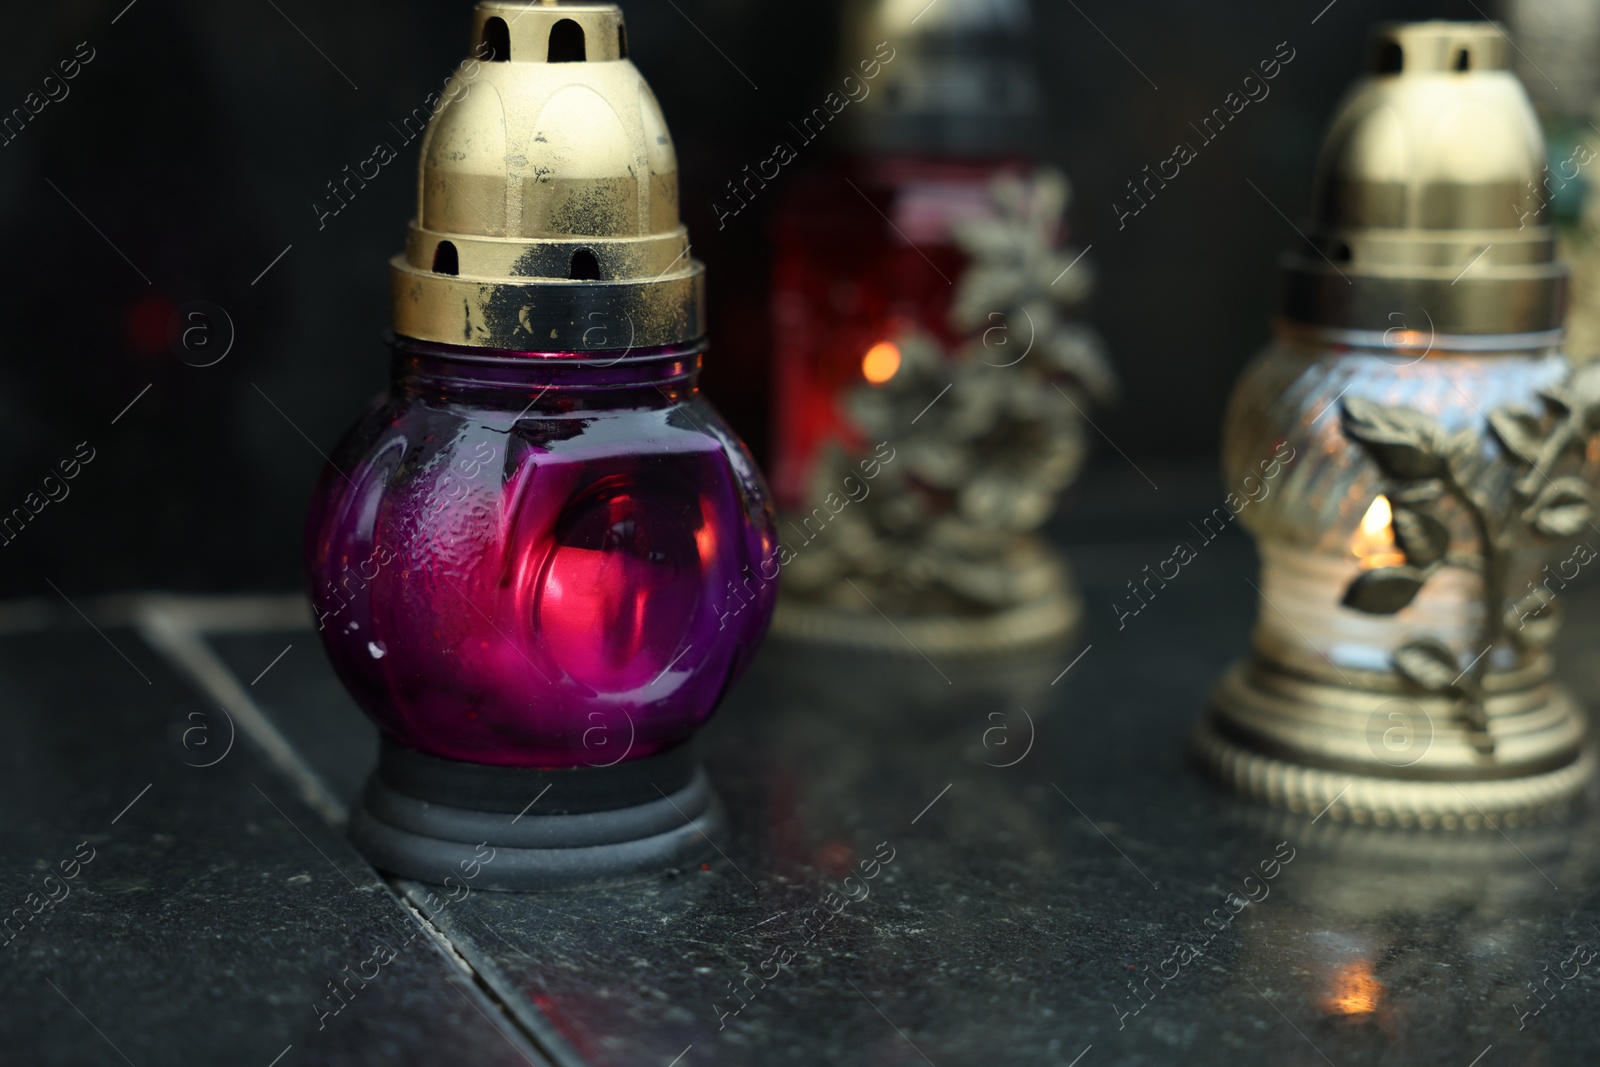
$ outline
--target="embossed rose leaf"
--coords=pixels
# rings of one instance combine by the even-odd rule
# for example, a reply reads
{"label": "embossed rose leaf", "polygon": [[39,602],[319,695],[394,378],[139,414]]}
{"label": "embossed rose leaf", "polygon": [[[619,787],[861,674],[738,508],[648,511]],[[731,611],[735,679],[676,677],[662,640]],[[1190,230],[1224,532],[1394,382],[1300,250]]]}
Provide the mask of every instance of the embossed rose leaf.
{"label": "embossed rose leaf", "polygon": [[1441,561],[1449,547],[1449,530],[1442,521],[1429,512],[1410,506],[1399,506],[1394,508],[1392,515],[1392,528],[1396,542],[1410,564],[1424,566]]}
{"label": "embossed rose leaf", "polygon": [[1588,498],[1588,487],[1582,479],[1570,475],[1548,481],[1524,514],[1525,519],[1540,533],[1548,537],[1565,538],[1576,536],[1589,522],[1592,515],[1592,507]]}
{"label": "embossed rose leaf", "polygon": [[1408,408],[1383,406],[1359,397],[1347,397],[1343,402],[1343,426],[1346,434],[1366,447],[1385,474],[1397,479],[1408,480],[1438,477],[1447,470],[1446,457],[1441,446],[1447,438],[1442,426],[1431,416]]}
{"label": "embossed rose leaf", "polygon": [[1427,579],[1427,572],[1411,565],[1375,569],[1361,574],[1348,588],[1342,601],[1345,606],[1370,614],[1386,615],[1396,613],[1411,603]]}
{"label": "embossed rose leaf", "polygon": [[1521,648],[1535,650],[1548,648],[1558,634],[1561,622],[1561,610],[1558,602],[1537,592],[1530,592],[1507,607],[1504,616],[1503,625],[1508,637]]}
{"label": "embossed rose leaf", "polygon": [[1540,417],[1525,408],[1508,407],[1494,410],[1488,416],[1488,420],[1496,436],[1508,451],[1530,465],[1538,462],[1542,444],[1543,429]]}
{"label": "embossed rose leaf", "polygon": [[1391,654],[1396,670],[1409,681],[1428,692],[1442,692],[1451,689],[1461,673],[1457,655],[1441,641],[1431,638],[1421,638],[1400,646]]}

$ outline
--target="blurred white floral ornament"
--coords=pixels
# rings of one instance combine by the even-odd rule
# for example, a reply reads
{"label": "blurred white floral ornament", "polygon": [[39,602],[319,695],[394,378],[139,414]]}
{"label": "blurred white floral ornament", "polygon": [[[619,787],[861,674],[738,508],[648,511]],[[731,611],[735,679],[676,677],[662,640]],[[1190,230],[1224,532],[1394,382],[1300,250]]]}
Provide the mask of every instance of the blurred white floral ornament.
{"label": "blurred white floral ornament", "polygon": [[[1068,565],[1037,533],[1087,458],[1086,407],[1114,399],[1118,385],[1097,332],[1066,317],[1093,290],[1094,274],[1082,251],[1058,243],[1070,188],[1063,174],[1043,168],[1029,177],[1006,175],[991,185],[994,214],[956,224],[952,235],[969,258],[952,302],[950,324],[965,339],[949,350],[928,332],[909,330],[893,340],[900,361],[885,381],[857,386],[842,398],[847,418],[865,440],[890,442],[896,453],[865,497],[827,518],[825,533],[794,554],[786,568],[774,631],[793,638],[890,650],[979,654],[1060,640],[1076,628],[1082,608]],[[805,521],[855,471],[863,458],[834,444],[817,461]]]}

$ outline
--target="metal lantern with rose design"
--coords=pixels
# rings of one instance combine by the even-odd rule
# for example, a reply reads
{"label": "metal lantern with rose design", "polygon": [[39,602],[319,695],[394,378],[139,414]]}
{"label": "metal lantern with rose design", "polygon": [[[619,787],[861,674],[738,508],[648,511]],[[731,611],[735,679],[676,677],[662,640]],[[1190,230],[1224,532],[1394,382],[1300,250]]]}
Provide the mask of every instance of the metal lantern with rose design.
{"label": "metal lantern with rose design", "polygon": [[1600,462],[1600,374],[1573,371],[1562,351],[1566,274],[1532,185],[1545,159],[1539,126],[1524,90],[1507,68],[1507,40],[1492,23],[1383,24],[1374,32],[1371,71],[1354,86],[1332,124],[1319,163],[1307,246],[1286,259],[1283,315],[1273,340],[1234,389],[1225,432],[1224,468],[1232,482],[1286,441],[1297,453],[1272,497],[1242,517],[1258,541],[1262,563],[1253,651],[1220,679],[1193,741],[1201,763],[1230,786],[1280,807],[1379,824],[1470,829],[1543,817],[1573,802],[1593,774],[1583,714],[1553,678],[1548,646],[1560,612],[1557,594],[1595,554],[1578,537],[1591,531],[1591,485]]}
{"label": "metal lantern with rose design", "polygon": [[[868,351],[862,366],[872,376],[879,353],[886,357],[881,373],[842,393],[839,406],[848,425],[865,441],[882,443],[876,452],[833,441],[815,460],[809,494],[778,530],[787,571],[774,632],[815,642],[952,655],[978,655],[1047,644],[1076,629],[1082,603],[1067,563],[1038,533],[1087,457],[1086,409],[1115,396],[1117,384],[1097,332],[1069,316],[1093,286],[1093,275],[1080,253],[1059,243],[1069,186],[1060,172],[1044,167],[1028,176],[1001,175],[990,186],[994,214],[955,223],[952,236],[967,258],[948,311],[948,329],[963,340],[948,347],[934,333],[909,320],[887,324],[888,338]],[[871,461],[872,485],[855,476],[865,456]]]}
{"label": "metal lantern with rose design", "polygon": [[1043,115],[1033,60],[1035,36],[1027,0],[946,0],[934,5],[863,0],[849,5],[841,50],[850,101],[836,100],[845,153],[795,176],[774,218],[774,481],[783,582],[773,633],[797,641],[937,656],[983,655],[1057,642],[1081,620],[1081,601],[1067,564],[1037,533],[1085,458],[1088,432],[1083,412],[1115,391],[1099,335],[1075,317],[1094,285],[1085,249],[1063,247],[1069,188],[1061,173],[1034,164]]}

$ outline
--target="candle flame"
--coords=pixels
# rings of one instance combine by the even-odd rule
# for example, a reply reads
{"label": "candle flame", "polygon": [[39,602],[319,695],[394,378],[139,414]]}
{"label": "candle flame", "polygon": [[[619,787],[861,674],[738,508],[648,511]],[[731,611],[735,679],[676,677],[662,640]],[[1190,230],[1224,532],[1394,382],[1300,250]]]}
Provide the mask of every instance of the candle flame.
{"label": "candle flame", "polygon": [[1371,962],[1364,960],[1357,960],[1343,966],[1334,974],[1332,989],[1326,1003],[1327,1010],[1334,1014],[1345,1015],[1369,1014],[1376,1011],[1384,993],[1384,985],[1373,975]]}
{"label": "candle flame", "polygon": [[1385,495],[1380,494],[1375,499],[1365,514],[1356,533],[1351,539],[1351,550],[1365,570],[1401,565],[1405,563],[1405,558],[1396,545],[1391,527],[1392,511],[1390,503]]}
{"label": "candle flame", "polygon": [[901,354],[897,346],[886,341],[873,345],[867,352],[862,361],[862,372],[867,381],[874,385],[879,385],[891,379],[899,369],[901,362]]}

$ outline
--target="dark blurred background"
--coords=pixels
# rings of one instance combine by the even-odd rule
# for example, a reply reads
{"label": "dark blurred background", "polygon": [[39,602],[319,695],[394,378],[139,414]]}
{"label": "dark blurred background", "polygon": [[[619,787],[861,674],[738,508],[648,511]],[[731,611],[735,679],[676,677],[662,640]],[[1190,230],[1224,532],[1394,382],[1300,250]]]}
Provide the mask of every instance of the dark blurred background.
{"label": "dark blurred background", "polygon": [[[7,368],[0,399],[0,515],[20,505],[64,459],[94,457],[14,540],[1,544],[0,595],[128,589],[290,588],[298,584],[301,517],[322,458],[387,378],[387,257],[399,250],[414,203],[415,143],[320,229],[313,202],[442,83],[467,50],[470,0],[236,0],[98,0],[10,6],[0,18],[0,115],[10,114],[64,61],[92,54],[62,98],[48,104],[0,148],[0,310]],[[1051,125],[1045,155],[1064,166],[1074,182],[1073,241],[1090,245],[1101,283],[1088,317],[1104,334],[1127,388],[1122,403],[1095,421],[1132,460],[1157,464],[1214,454],[1226,392],[1242,364],[1266,338],[1276,293],[1276,257],[1295,235],[1271,203],[1296,219],[1305,212],[1315,151],[1336,98],[1356,73],[1368,24],[1385,18],[1484,18],[1472,0],[1239,0],[1226,4],[1035,0],[1036,43]],[[711,196],[746,164],[765,158],[791,117],[809,111],[844,73],[836,55],[841,0],[798,5],[759,0],[634,0],[626,4],[633,58],[655,88],[678,144],[685,218],[709,275],[713,345],[704,382],[711,397],[764,460],[769,442],[768,216],[780,197],[767,195],[718,231]],[[1120,231],[1111,205],[1145,166],[1166,158],[1188,129],[1285,40],[1296,52],[1261,104],[1250,107],[1155,201]],[[190,366],[170,346],[170,326],[179,308],[206,312],[190,353],[233,347],[215,366]],[[1124,464],[1102,443],[1097,464]]]}

